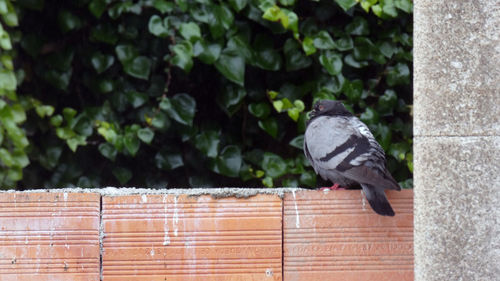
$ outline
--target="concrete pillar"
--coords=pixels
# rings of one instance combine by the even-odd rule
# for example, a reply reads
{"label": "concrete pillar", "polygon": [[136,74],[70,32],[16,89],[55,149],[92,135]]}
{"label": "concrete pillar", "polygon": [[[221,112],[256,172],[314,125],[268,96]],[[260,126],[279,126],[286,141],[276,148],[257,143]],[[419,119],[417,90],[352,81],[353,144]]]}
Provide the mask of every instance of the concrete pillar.
{"label": "concrete pillar", "polygon": [[450,280],[498,280],[500,273],[500,30],[500,3],[495,0],[474,0],[452,1],[414,0],[414,117],[415,247],[415,281]]}

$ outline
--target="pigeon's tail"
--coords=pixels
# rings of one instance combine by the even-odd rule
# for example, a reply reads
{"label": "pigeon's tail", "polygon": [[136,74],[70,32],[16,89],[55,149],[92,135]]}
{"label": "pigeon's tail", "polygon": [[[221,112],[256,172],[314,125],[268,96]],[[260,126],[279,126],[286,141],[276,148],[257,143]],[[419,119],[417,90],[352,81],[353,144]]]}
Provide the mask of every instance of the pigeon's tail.
{"label": "pigeon's tail", "polygon": [[365,184],[361,184],[362,188],[369,203],[373,210],[378,214],[386,216],[394,216],[395,214],[390,204],[385,195],[384,189],[375,187],[375,186]]}

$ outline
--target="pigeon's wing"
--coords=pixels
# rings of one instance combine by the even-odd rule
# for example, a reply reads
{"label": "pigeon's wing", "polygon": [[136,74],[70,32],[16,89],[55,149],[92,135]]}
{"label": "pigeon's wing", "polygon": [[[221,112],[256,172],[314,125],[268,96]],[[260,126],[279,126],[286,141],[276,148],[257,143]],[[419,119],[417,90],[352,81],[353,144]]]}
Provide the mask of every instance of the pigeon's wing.
{"label": "pigeon's wing", "polygon": [[357,142],[356,148],[335,168],[346,177],[362,184],[367,184],[388,189],[400,190],[400,187],[390,174],[385,165],[385,154],[383,149],[377,142],[365,124],[353,116],[350,120],[353,128],[361,134],[357,135],[356,134]]}

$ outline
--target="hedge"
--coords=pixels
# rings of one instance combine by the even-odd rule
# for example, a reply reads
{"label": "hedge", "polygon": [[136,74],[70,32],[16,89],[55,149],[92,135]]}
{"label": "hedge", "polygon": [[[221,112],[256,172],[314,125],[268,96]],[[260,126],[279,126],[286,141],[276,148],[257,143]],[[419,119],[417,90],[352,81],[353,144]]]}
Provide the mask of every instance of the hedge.
{"label": "hedge", "polygon": [[54,0],[0,0],[1,25],[0,30],[0,185],[4,188],[130,186],[154,187],[247,186],[303,186],[314,187],[324,184],[314,173],[301,151],[308,110],[317,99],[341,99],[351,111],[367,124],[387,153],[388,168],[406,189],[412,186],[412,3],[408,0],[322,0],[318,1],[274,0],[175,0],[141,0],[137,1],[89,0],[58,1]]}

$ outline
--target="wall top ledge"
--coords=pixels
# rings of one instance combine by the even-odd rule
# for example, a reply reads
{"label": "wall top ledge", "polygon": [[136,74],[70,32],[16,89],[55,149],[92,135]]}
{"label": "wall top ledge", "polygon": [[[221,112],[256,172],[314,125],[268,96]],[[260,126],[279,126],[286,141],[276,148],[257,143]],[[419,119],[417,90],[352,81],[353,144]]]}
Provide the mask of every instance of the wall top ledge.
{"label": "wall top ledge", "polygon": [[210,195],[215,198],[233,197],[240,198],[246,198],[261,194],[275,195],[283,198],[286,193],[292,193],[301,190],[310,190],[312,189],[298,188],[240,188],[236,187],[198,188],[181,188],[161,189],[139,188],[132,187],[122,188],[113,187],[93,188],[80,188],[75,188],[43,189],[37,189],[21,191],[12,190],[0,191],[0,193],[42,193],[46,192],[59,193],[97,193],[106,196],[140,195],[157,194],[185,195],[192,196]]}

